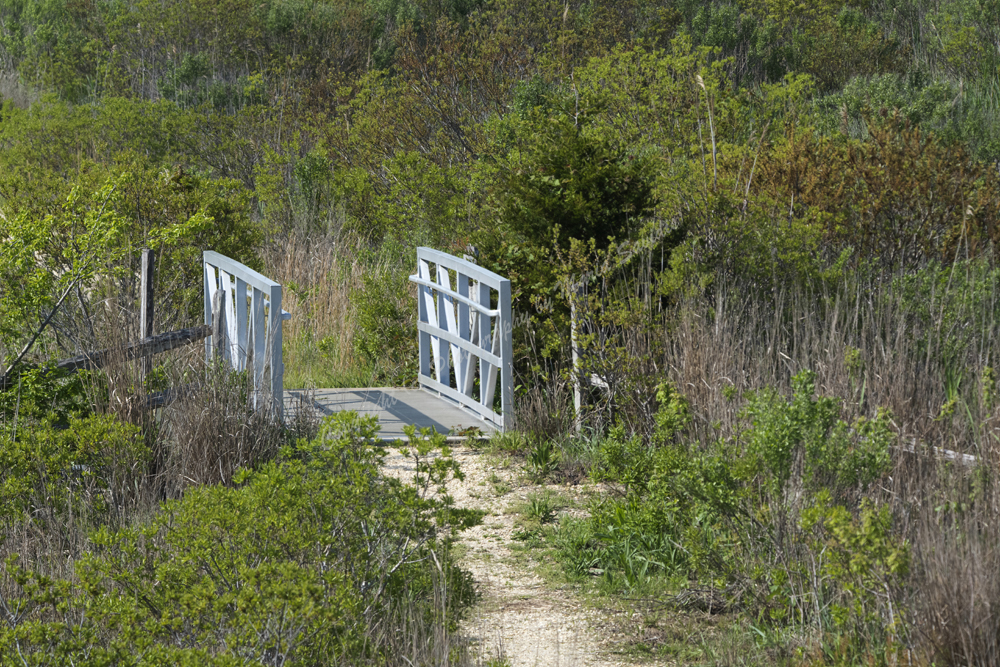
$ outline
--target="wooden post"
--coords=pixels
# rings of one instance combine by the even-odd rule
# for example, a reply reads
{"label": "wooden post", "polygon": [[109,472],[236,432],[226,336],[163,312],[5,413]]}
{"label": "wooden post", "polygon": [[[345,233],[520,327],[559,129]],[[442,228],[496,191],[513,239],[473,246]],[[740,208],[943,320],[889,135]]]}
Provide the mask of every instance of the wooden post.
{"label": "wooden post", "polygon": [[[144,339],[153,335],[154,308],[154,281],[155,271],[154,254],[151,249],[142,249],[141,261],[140,312],[139,338]],[[152,369],[152,359],[149,355],[142,359],[142,374],[144,378]]]}
{"label": "wooden post", "polygon": [[213,359],[216,359],[223,363],[228,362],[228,326],[226,314],[226,294],[224,290],[220,289],[214,292],[212,304],[213,319],[212,328],[212,337]]}
{"label": "wooden post", "polygon": [[283,421],[283,406],[284,402],[283,387],[282,326],[283,317],[282,306],[282,287],[276,284],[270,288],[268,315],[269,345],[267,352],[271,373],[271,388],[272,412],[279,422]]}

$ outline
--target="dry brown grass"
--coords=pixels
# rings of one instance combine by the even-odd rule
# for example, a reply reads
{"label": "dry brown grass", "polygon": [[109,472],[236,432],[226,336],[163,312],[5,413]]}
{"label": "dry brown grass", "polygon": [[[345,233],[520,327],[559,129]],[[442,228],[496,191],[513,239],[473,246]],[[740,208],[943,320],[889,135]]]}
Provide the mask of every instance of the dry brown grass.
{"label": "dry brown grass", "polygon": [[[847,294],[780,293],[769,299],[755,298],[737,285],[720,285],[713,309],[704,304],[687,307],[665,332],[666,353],[659,365],[696,407],[696,428],[717,425],[723,434],[734,433],[739,426],[739,403],[726,398],[724,390],[742,394],[770,387],[789,394],[793,375],[806,368],[817,372],[817,392],[842,399],[844,419],[873,415],[878,408],[889,409],[901,438],[971,453],[987,452],[996,440],[992,434],[1000,414],[983,400],[981,380],[995,355],[990,336],[981,337],[962,350],[960,359],[946,359],[944,340],[954,332],[935,330],[915,320],[889,281],[857,286]],[[949,390],[948,376],[957,367],[960,378]]]}
{"label": "dry brown grass", "polygon": [[982,469],[972,472],[944,467],[937,471],[939,479],[926,481],[920,488],[922,497],[915,504],[915,513],[909,533],[914,555],[914,571],[908,598],[915,642],[938,664],[994,667],[1000,664],[1000,525],[1000,492],[992,473]]}
{"label": "dry brown grass", "polygon": [[[655,327],[660,340],[651,340],[648,318],[609,333],[607,346],[592,346],[590,353],[599,356],[594,365],[644,374],[628,387],[655,380],[670,380],[689,399],[693,418],[684,438],[707,445],[721,438],[737,439],[747,425],[738,396],[769,388],[790,396],[793,376],[806,368],[817,373],[817,393],[841,400],[841,417],[849,423],[887,409],[898,437],[890,479],[867,492],[869,502],[891,509],[894,537],[907,543],[912,560],[909,577],[878,595],[884,617],[904,620],[892,633],[896,645],[888,650],[884,630],[871,628],[871,646],[894,652],[892,660],[949,665],[1000,665],[1000,485],[995,472],[1000,461],[997,389],[995,382],[997,301],[991,282],[947,274],[930,295],[906,294],[899,274],[862,281],[849,279],[827,292],[798,288],[770,291],[738,282],[716,281],[713,296],[682,303]],[[635,418],[621,420],[625,425],[648,423],[641,406],[630,396],[614,395],[605,400]],[[788,525],[781,552],[791,559],[809,557],[795,522]],[[978,456],[978,465],[963,465],[935,455],[936,447]],[[590,415],[600,429],[610,421],[595,409]],[[623,350],[637,358],[628,364],[615,357]]]}
{"label": "dry brown grass", "polygon": [[[835,294],[777,294],[771,299],[751,298],[737,286],[722,286],[712,313],[705,307],[687,309],[669,338],[665,368],[696,409],[691,435],[701,440],[736,435],[741,427],[740,401],[728,400],[723,391],[728,385],[741,394],[773,386],[788,395],[792,376],[804,368],[817,372],[817,393],[842,399],[843,418],[872,417],[878,409],[889,409],[899,438],[890,488],[873,489],[870,500],[891,508],[896,534],[908,543],[913,561],[910,579],[886,601],[902,614],[907,660],[928,660],[947,665],[999,665],[1000,661],[1000,491],[996,481],[998,412],[996,403],[984,396],[984,382],[995,354],[990,316],[983,335],[968,337],[968,344],[955,355],[951,344],[973,317],[958,317],[951,330],[942,311],[928,321],[917,318],[892,281],[883,280]],[[978,455],[980,464],[971,468],[933,456],[930,446]],[[907,454],[906,447],[925,451],[922,455]]]}

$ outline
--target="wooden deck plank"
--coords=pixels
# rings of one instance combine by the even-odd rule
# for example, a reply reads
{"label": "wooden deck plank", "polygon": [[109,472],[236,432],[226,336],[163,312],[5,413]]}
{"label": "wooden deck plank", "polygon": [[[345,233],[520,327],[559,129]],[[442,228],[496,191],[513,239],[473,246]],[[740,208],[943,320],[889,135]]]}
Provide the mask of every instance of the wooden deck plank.
{"label": "wooden deck plank", "polygon": [[302,406],[316,410],[322,417],[342,411],[354,411],[360,414],[375,414],[379,417],[381,439],[388,441],[405,439],[404,426],[432,427],[441,433],[454,434],[474,426],[487,435],[495,431],[494,427],[471,413],[446,400],[423,389],[397,388],[384,388],[360,388],[295,390],[285,391],[286,418]]}

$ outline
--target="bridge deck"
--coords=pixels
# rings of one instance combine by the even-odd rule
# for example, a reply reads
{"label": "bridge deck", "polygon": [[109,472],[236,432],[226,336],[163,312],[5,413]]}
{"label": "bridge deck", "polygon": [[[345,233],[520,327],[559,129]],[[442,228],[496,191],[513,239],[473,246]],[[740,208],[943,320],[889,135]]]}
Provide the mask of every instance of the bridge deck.
{"label": "bridge deck", "polygon": [[285,390],[286,418],[299,409],[314,410],[323,416],[343,411],[354,411],[360,414],[376,414],[381,426],[380,437],[387,441],[406,439],[403,426],[433,427],[439,432],[451,435],[467,435],[470,428],[478,428],[485,436],[493,433],[496,429],[473,414],[442,398],[422,389],[396,388],[347,388],[341,389]]}

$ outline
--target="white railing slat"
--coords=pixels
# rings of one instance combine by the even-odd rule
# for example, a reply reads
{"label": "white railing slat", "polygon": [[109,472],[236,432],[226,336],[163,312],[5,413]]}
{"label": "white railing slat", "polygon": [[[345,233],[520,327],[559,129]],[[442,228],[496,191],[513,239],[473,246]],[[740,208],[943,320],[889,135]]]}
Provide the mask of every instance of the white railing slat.
{"label": "white railing slat", "polygon": [[226,296],[224,303],[226,313],[226,334],[228,345],[225,352],[225,359],[231,367],[238,371],[240,354],[236,331],[235,299],[233,294],[232,275],[227,271],[220,269],[220,288]]}
{"label": "white railing slat", "polygon": [[[433,292],[427,285],[421,287],[422,300],[424,305],[424,313],[428,319],[423,321],[438,323],[438,314]],[[441,345],[440,339],[432,335],[429,340],[430,344],[430,359],[434,361],[435,373],[440,381],[440,366],[439,362],[441,355],[440,349]],[[418,262],[418,269],[420,276],[430,283],[430,269],[428,261]]]}
{"label": "white railing slat", "polygon": [[[428,287],[439,293],[446,294],[456,301],[467,305],[478,311],[491,316],[497,316],[499,311],[479,304],[478,302],[464,294],[444,288],[440,285],[432,280],[423,279],[419,276],[410,276],[410,281],[418,285]],[[479,281],[474,281],[477,285]]]}
{"label": "white railing slat", "polygon": [[[495,395],[497,371],[499,366],[495,364],[491,364],[488,369],[487,374],[487,379],[485,383],[486,391],[485,396],[482,397],[483,401],[483,406],[492,409],[494,401]],[[493,326],[492,352],[495,357],[499,357],[501,323],[498,320]]]}
{"label": "white railing slat", "polygon": [[[444,302],[445,325],[446,331],[453,337],[448,340],[454,340],[459,334],[455,299],[445,292],[451,293],[450,275],[447,269],[439,265],[437,268],[439,283],[445,288],[439,292],[439,300]],[[451,361],[455,369],[456,379],[456,386],[461,387],[464,383],[461,367],[461,350],[458,344],[450,342]]]}
{"label": "white railing slat", "polygon": [[[438,354],[436,358],[437,372],[437,380],[443,384],[450,385],[451,368],[448,346],[444,345],[439,340]],[[453,302],[450,297],[439,290],[437,294],[437,313],[438,317],[437,324],[443,331],[450,331],[448,313]],[[446,270],[439,264],[436,268],[438,283],[443,285],[446,290],[450,291],[447,268]]]}
{"label": "white railing slat", "polygon": [[455,347],[459,348],[462,354],[468,354],[475,355],[477,358],[486,360],[488,363],[498,365],[502,363],[500,357],[489,351],[484,350],[476,344],[453,333],[441,330],[432,324],[421,322],[417,322],[418,331],[431,333],[445,342],[450,344]]}
{"label": "white railing slat", "polygon": [[282,326],[283,319],[281,286],[276,283],[271,286],[268,308],[268,334],[270,345],[267,349],[267,356],[271,369],[271,378],[270,387],[272,399],[275,403],[280,415],[283,408],[284,401],[282,343],[283,345]]}
{"label": "white railing slat", "polygon": [[500,344],[499,355],[503,361],[499,380],[502,388],[501,397],[501,411],[505,419],[513,423],[514,408],[513,404],[514,394],[512,358],[513,360],[512,342],[513,324],[511,284],[509,280],[503,280],[498,287],[498,308],[500,312],[497,325],[500,329]]}
{"label": "white railing slat", "polygon": [[[280,421],[283,417],[283,402],[282,321],[291,316],[281,308],[281,285],[227,257],[208,250],[203,255],[205,285],[204,289],[206,325],[213,322],[212,304],[215,294],[220,291],[225,295],[221,316],[228,345],[219,350],[222,362],[235,371],[247,371],[253,384],[253,404],[256,409],[269,409]],[[206,340],[206,356],[213,359],[219,341]]]}
{"label": "white railing slat", "polygon": [[266,325],[264,305],[264,293],[252,286],[251,307],[251,314],[252,360],[253,364],[252,373],[255,391],[255,408],[260,408],[264,397],[260,395],[259,388],[263,386],[266,362],[266,337],[263,330]]}
{"label": "white railing slat", "polygon": [[247,284],[241,277],[236,277],[235,305],[236,335],[237,350],[247,352],[238,355],[239,363],[237,370],[241,371],[248,370],[248,363],[251,350],[249,346],[247,288]]}
{"label": "white railing slat", "polygon": [[[457,378],[457,386],[464,395],[471,396],[474,388],[473,353],[464,346],[459,356],[459,367],[460,371]],[[458,312],[459,338],[471,343],[471,324],[470,319],[472,310],[466,301],[458,301]],[[462,273],[458,273],[458,292],[468,300],[470,291],[470,278]]]}

